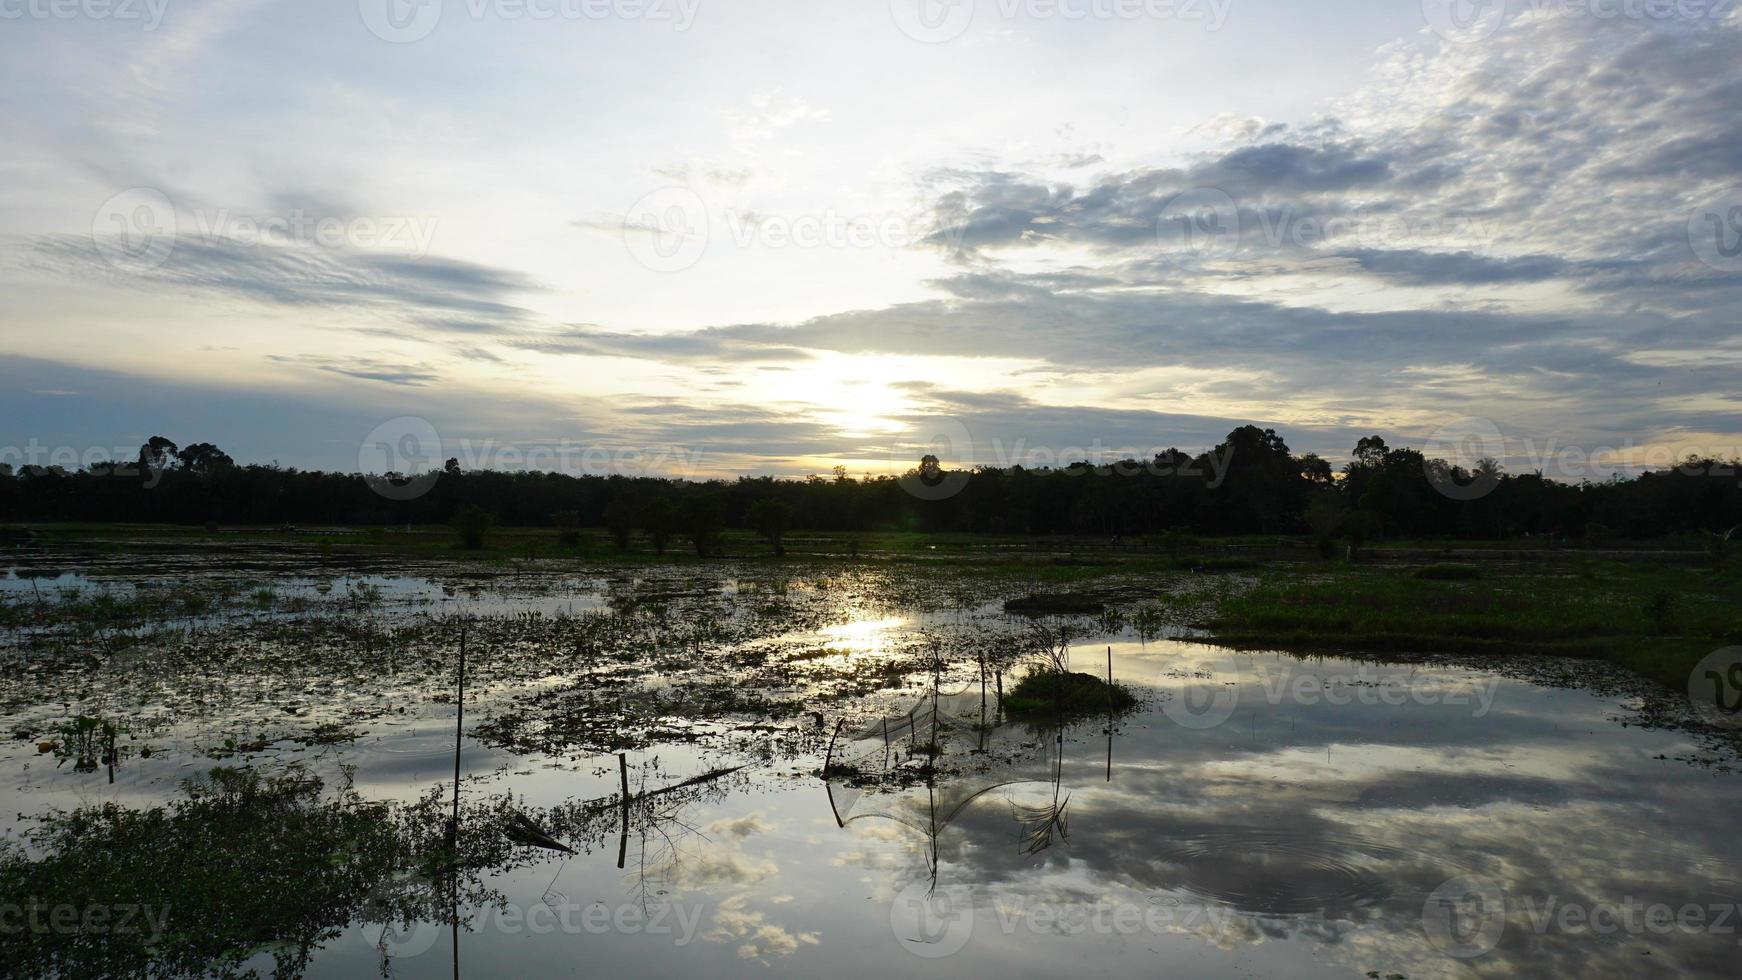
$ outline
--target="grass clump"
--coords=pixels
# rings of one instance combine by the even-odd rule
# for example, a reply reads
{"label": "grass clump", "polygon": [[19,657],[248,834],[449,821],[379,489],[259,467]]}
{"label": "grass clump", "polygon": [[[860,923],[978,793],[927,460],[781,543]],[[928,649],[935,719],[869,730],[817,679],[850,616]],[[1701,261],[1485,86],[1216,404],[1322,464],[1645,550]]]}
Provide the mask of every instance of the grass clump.
{"label": "grass clump", "polygon": [[1136,706],[1137,699],[1126,687],[1083,672],[1059,671],[1046,668],[1035,668],[1026,673],[1005,697],[1003,710],[1013,718],[1046,718],[1055,715],[1067,716],[1126,711]]}
{"label": "grass clump", "polygon": [[1032,593],[1027,595],[1006,600],[1002,609],[1007,613],[1030,615],[1062,614],[1067,615],[1096,615],[1104,611],[1104,603],[1094,597],[1077,593]]}

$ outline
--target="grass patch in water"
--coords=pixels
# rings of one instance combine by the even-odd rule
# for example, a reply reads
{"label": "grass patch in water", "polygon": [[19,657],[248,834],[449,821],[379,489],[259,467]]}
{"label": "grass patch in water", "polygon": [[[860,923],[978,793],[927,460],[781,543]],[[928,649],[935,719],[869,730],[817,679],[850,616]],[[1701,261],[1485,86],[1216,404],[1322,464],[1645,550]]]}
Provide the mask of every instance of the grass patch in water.
{"label": "grass patch in water", "polygon": [[1069,716],[1126,711],[1136,706],[1137,700],[1126,687],[1083,672],[1062,672],[1044,668],[1031,670],[1007,693],[1003,703],[1004,711],[1013,718],[1043,719],[1055,715]]}
{"label": "grass patch in water", "polygon": [[1003,604],[1003,610],[1007,613],[1030,615],[1062,614],[1067,615],[1093,615],[1101,613],[1105,607],[1102,601],[1091,596],[1073,593],[1032,593],[1027,595],[1006,600]]}

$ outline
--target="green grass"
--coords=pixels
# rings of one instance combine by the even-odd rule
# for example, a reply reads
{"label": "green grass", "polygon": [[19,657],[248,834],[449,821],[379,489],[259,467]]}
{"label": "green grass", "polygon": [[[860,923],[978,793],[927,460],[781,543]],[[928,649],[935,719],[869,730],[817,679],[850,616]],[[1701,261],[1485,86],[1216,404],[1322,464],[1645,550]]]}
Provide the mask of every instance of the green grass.
{"label": "green grass", "polygon": [[1486,570],[1479,579],[1412,574],[1399,568],[1333,566],[1264,572],[1253,589],[1221,599],[1208,625],[1218,639],[1241,645],[1419,652],[1574,655],[1609,659],[1680,690],[1692,666],[1713,649],[1742,640],[1742,585],[1734,570],[1582,561],[1560,566]]}
{"label": "green grass", "polygon": [[1056,715],[1068,717],[1128,710],[1136,705],[1136,699],[1125,686],[1082,672],[1060,672],[1049,669],[1034,669],[1025,674],[1005,697],[1003,704],[1005,712],[1013,718],[1047,719]]}

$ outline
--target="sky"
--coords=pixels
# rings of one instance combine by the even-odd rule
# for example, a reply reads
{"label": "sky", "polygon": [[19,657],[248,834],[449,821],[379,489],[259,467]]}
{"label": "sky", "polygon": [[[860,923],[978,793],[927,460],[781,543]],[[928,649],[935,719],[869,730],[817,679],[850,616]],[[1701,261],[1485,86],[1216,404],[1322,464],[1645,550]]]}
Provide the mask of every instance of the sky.
{"label": "sky", "polygon": [[149,435],[216,443],[240,461],[337,470],[414,470],[454,455],[465,466],[684,476],[900,472],[929,450],[953,464],[1033,465],[1213,447],[1233,426],[1253,421],[1337,462],[1367,433],[1462,461],[1492,454],[1511,471],[1597,479],[1682,457],[1742,453],[1742,14],[1731,0],[1325,0],[0,0],[0,462],[75,465],[132,455]]}

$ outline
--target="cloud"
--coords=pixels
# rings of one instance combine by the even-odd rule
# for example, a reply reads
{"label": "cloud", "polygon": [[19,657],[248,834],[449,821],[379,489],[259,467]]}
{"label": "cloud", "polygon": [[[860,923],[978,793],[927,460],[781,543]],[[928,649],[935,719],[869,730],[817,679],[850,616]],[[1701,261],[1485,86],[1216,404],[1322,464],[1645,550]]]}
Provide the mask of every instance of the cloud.
{"label": "cloud", "polygon": [[414,387],[426,385],[439,379],[439,375],[422,365],[403,365],[364,358],[336,359],[310,355],[295,356],[267,355],[267,359],[281,363],[306,365],[322,371],[360,379]]}
{"label": "cloud", "polygon": [[518,273],[454,259],[353,251],[304,245],[261,245],[223,236],[181,235],[160,266],[111,264],[93,238],[60,234],[32,241],[28,255],[37,267],[70,279],[100,277],[120,284],[158,291],[206,291],[239,296],[261,302],[293,306],[334,306],[394,315],[444,331],[482,332],[490,321],[519,321],[528,317],[528,311],[509,301],[518,294],[540,290],[540,285]]}
{"label": "cloud", "polygon": [[1550,255],[1529,255],[1510,258],[1494,258],[1467,251],[1437,253],[1411,249],[1355,249],[1338,254],[1356,261],[1364,271],[1410,284],[1481,284],[1543,281],[1561,274],[1567,267],[1566,260]]}
{"label": "cloud", "polygon": [[678,362],[701,361],[791,361],[805,359],[810,355],[794,347],[775,344],[759,344],[746,341],[741,333],[727,328],[657,334],[614,332],[587,325],[576,325],[563,330],[523,336],[512,343],[518,348],[548,354],[637,358]]}

